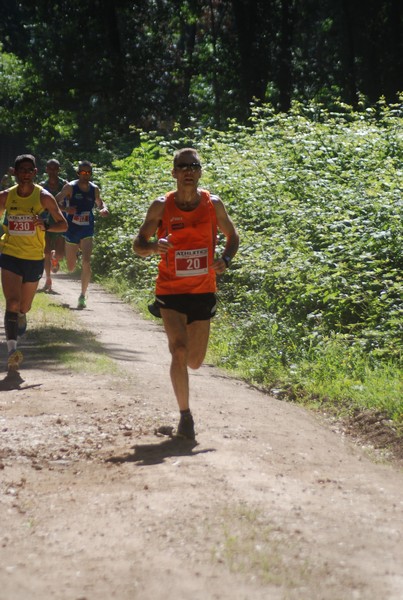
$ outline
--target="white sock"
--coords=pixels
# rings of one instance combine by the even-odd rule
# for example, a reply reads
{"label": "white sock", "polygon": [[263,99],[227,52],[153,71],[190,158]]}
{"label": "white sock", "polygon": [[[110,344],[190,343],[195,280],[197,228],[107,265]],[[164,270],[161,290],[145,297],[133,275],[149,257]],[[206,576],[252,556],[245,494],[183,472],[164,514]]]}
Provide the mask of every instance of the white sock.
{"label": "white sock", "polygon": [[7,344],[8,352],[9,354],[17,349],[17,340],[7,340]]}

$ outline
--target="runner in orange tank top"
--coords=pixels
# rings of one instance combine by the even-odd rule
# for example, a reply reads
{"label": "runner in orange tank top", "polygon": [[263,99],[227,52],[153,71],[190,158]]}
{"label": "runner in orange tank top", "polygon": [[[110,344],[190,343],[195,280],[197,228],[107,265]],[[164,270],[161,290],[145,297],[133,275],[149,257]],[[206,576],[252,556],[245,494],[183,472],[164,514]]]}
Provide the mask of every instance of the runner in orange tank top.
{"label": "runner in orange tank top", "polygon": [[[180,419],[176,436],[193,440],[195,436],[193,419],[189,406],[189,383],[188,368],[197,369],[201,366],[206,354],[210,330],[210,321],[216,313],[216,275],[224,273],[238,249],[239,239],[237,231],[220,198],[198,187],[202,169],[200,159],[196,150],[192,148],[185,148],[175,152],[172,174],[177,183],[177,189],[157,199],[152,203],[133,243],[133,249],[140,256],[160,255],[156,288],[156,301],[149,309],[156,316],[162,317],[171,355],[170,377],[180,412]],[[226,244],[222,256],[215,259],[215,245],[218,228],[226,236]]]}
{"label": "runner in orange tank top", "polygon": [[171,247],[160,262],[156,286],[157,296],[168,294],[179,294],[214,293],[216,289],[216,271],[210,267],[214,260],[215,243],[217,232],[217,221],[214,206],[209,193],[204,190],[197,190],[200,197],[197,207],[190,211],[186,211],[176,205],[176,192],[170,192],[165,197],[163,219],[158,231],[158,238],[166,238],[170,236]]}

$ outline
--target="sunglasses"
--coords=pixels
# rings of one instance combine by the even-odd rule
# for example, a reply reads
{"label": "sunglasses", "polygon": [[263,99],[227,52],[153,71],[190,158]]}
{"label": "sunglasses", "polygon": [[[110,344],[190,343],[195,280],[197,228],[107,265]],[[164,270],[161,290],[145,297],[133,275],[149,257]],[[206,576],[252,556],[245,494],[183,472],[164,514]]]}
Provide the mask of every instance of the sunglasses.
{"label": "sunglasses", "polygon": [[20,173],[33,173],[35,169],[33,168],[19,168],[16,170]]}
{"label": "sunglasses", "polygon": [[80,170],[79,173],[81,175],[90,175],[93,173],[90,171]]}
{"label": "sunglasses", "polygon": [[175,170],[184,171],[190,170],[191,172],[195,172],[199,170],[201,170],[201,164],[197,162],[194,162],[190,163],[179,163],[175,165]]}

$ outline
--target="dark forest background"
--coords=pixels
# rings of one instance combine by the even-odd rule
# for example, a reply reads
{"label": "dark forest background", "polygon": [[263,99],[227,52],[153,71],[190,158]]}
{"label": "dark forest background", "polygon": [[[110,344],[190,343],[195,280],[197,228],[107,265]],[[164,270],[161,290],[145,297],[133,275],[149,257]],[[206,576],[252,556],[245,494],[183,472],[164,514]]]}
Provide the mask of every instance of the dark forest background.
{"label": "dark forest background", "polygon": [[41,154],[87,155],[103,163],[125,153],[136,144],[136,132],[155,130],[168,135],[177,127],[212,127],[224,130],[231,119],[245,124],[252,104],[269,103],[278,111],[287,112],[293,102],[317,101],[330,109],[333,102],[343,102],[359,110],[374,104],[383,96],[388,104],[395,102],[403,87],[403,51],[402,0],[82,0],[0,0],[0,132],[3,147],[12,142]]}

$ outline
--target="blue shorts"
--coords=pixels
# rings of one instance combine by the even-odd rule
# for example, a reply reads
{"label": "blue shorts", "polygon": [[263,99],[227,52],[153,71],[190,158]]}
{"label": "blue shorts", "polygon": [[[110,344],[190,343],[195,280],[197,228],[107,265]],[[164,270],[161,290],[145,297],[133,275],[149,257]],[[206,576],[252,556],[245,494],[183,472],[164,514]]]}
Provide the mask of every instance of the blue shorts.
{"label": "blue shorts", "polygon": [[217,306],[215,293],[203,293],[201,294],[186,294],[158,295],[156,296],[154,306],[157,310],[167,308],[185,314],[187,317],[187,323],[188,325],[195,321],[209,320],[215,316]]}
{"label": "blue shorts", "polygon": [[69,223],[68,229],[63,235],[67,243],[74,244],[79,244],[82,239],[89,238],[94,236],[94,227],[90,225],[77,225]]}
{"label": "blue shorts", "polygon": [[18,258],[5,254],[0,254],[0,266],[2,269],[10,271],[22,277],[22,283],[35,282],[39,281],[42,276],[44,268],[44,259],[38,260],[31,260]]}

